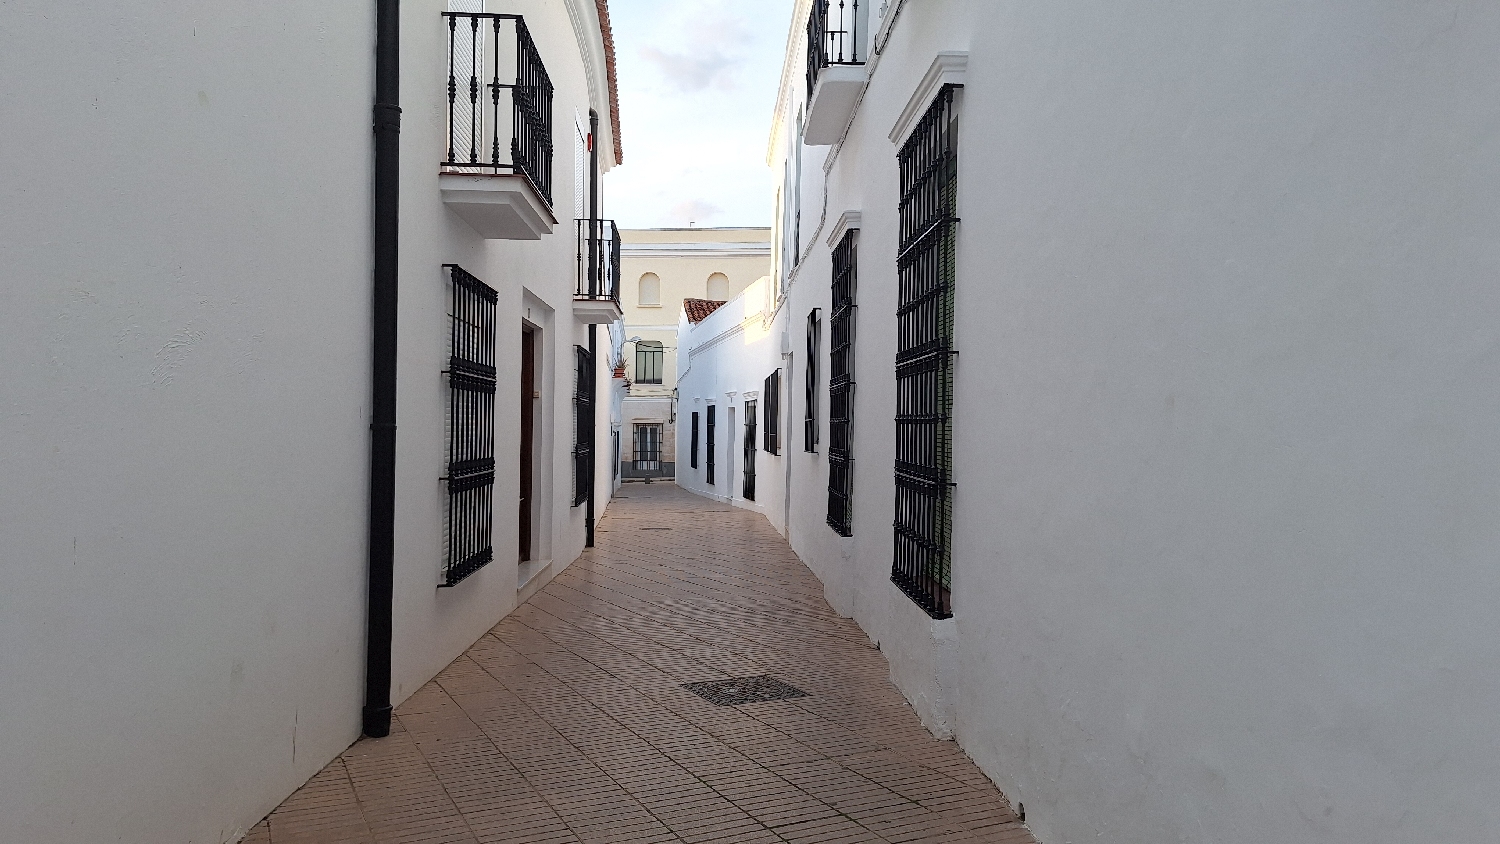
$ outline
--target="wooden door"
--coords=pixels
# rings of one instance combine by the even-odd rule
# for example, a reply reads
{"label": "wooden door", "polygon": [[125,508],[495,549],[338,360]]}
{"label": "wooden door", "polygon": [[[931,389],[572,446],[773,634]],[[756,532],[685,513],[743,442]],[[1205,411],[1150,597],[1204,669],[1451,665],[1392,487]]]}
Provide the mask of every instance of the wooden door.
{"label": "wooden door", "polygon": [[535,331],[529,328],[523,328],[521,358],[520,397],[521,431],[519,461],[519,560],[523,562],[531,560],[532,536],[532,521],[534,434],[534,407],[536,388],[535,366],[536,362]]}

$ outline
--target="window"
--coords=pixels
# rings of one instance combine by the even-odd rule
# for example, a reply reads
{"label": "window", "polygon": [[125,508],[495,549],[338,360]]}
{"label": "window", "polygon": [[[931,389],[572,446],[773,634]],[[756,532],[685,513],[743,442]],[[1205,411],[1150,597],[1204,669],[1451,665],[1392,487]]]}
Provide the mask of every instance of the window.
{"label": "window", "polygon": [[753,401],[747,401],[744,406],[745,428],[743,442],[743,455],[744,469],[742,493],[746,500],[755,500],[756,481],[755,470],[757,428],[757,403]]}
{"label": "window", "polygon": [[855,385],[854,379],[855,305],[857,285],[857,258],[859,231],[851,228],[841,239],[833,254],[831,313],[829,320],[830,342],[829,418],[830,426],[827,524],[840,536],[852,536],[852,426]]}
{"label": "window", "polygon": [[661,449],[663,430],[663,425],[658,422],[648,424],[636,424],[634,434],[634,467],[637,472],[658,472],[662,469],[661,458]]}
{"label": "window", "polygon": [[892,581],[934,618],[951,617],[952,372],[956,238],[957,144],[953,86],[945,86],[899,151],[901,188],[897,302],[895,516]]}
{"label": "window", "polygon": [[494,453],[496,376],[496,291],[456,265],[447,265],[452,285],[451,318],[452,333],[448,376],[450,397],[447,481],[449,494],[448,515],[448,552],[443,574],[445,586],[453,586],[492,561],[493,493],[496,465]]}
{"label": "window", "polygon": [[715,467],[716,451],[715,447],[716,417],[716,406],[712,405],[707,407],[706,428],[706,466],[705,481],[708,486],[715,486]]}
{"label": "window", "polygon": [[659,306],[661,302],[661,283],[659,278],[655,273],[647,272],[640,277],[638,289],[638,306]]}
{"label": "window", "polygon": [[664,345],[659,341],[637,341],[636,348],[635,382],[641,384],[658,385],[663,383],[664,356]]}
{"label": "window", "polygon": [[574,439],[573,506],[579,506],[587,500],[593,481],[593,452],[595,417],[593,408],[594,378],[593,357],[585,347],[575,346]]}
{"label": "window", "polygon": [[699,464],[699,413],[694,411],[691,415],[690,454],[690,467],[694,469],[698,468]]}
{"label": "window", "polygon": [[774,455],[779,454],[779,417],[780,379],[781,373],[779,369],[766,378],[764,385],[764,437],[763,448],[766,452]]}
{"label": "window", "polygon": [[804,434],[804,451],[816,454],[819,438],[819,431],[817,423],[818,369],[820,349],[820,338],[821,328],[818,309],[814,309],[809,313],[806,330],[805,401]]}
{"label": "window", "polygon": [[725,274],[716,272],[709,276],[706,283],[706,299],[713,301],[727,301],[730,297],[730,283],[728,278]]}

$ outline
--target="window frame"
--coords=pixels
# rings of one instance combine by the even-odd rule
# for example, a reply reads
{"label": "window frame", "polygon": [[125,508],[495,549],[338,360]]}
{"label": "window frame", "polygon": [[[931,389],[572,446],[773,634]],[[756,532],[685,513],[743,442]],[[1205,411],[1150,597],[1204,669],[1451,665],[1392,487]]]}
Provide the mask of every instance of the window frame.
{"label": "window frame", "polygon": [[[661,341],[647,340],[636,341],[635,360],[635,376],[634,383],[645,385],[664,385],[665,356],[665,345]],[[649,367],[643,366],[644,356],[649,357],[654,354],[655,360],[654,365],[648,368],[654,369],[655,380],[643,374],[642,370]]]}

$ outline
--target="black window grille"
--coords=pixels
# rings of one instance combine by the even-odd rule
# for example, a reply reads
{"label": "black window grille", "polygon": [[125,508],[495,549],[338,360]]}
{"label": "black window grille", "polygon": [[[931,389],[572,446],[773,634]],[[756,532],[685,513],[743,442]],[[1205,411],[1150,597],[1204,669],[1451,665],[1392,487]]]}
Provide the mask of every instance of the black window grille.
{"label": "black window grille", "polygon": [[781,371],[778,369],[765,379],[764,388],[764,402],[763,406],[764,418],[763,449],[773,455],[779,454],[780,389]]}
{"label": "black window grille", "polygon": [[690,467],[696,470],[699,466],[699,457],[700,415],[697,411],[691,413],[690,454]]}
{"label": "black window grille", "polygon": [[865,48],[862,42],[867,36],[865,29],[869,0],[865,0],[863,10],[860,0],[813,0],[807,27],[807,93],[810,100],[822,70],[830,64],[863,64],[865,60]]}
{"label": "black window grille", "polygon": [[642,341],[636,342],[636,383],[648,385],[659,385],[663,383],[664,356],[664,346],[660,341]]}
{"label": "black window grille", "polygon": [[617,479],[620,477],[622,457],[622,448],[620,431],[614,430],[611,434],[613,453],[613,479]]}
{"label": "black window grille", "polygon": [[858,229],[850,229],[841,239],[833,254],[832,292],[830,317],[829,428],[828,458],[829,462],[827,523],[838,535],[852,536],[852,476],[854,469],[852,450],[852,413],[855,390],[854,371],[855,315],[856,309]]}
{"label": "black window grille", "polygon": [[580,506],[586,501],[594,479],[594,451],[595,429],[594,397],[595,375],[593,357],[585,347],[575,345],[574,434],[573,464],[573,506]]}
{"label": "black window grille", "polygon": [[754,400],[744,404],[745,422],[745,428],[743,442],[743,478],[742,495],[747,500],[755,501],[756,487],[756,475],[755,471],[757,427],[757,404]]}
{"label": "black window grille", "polygon": [[898,281],[896,383],[897,427],[895,474],[896,489],[893,581],[929,614],[940,619],[951,616],[952,373],[956,239],[957,142],[954,86],[945,86],[899,152],[901,188]]}
{"label": "black window grille", "polygon": [[448,377],[450,394],[447,481],[448,491],[447,557],[443,573],[444,585],[452,587],[493,560],[493,493],[496,465],[494,452],[496,376],[496,291],[457,265],[445,265],[451,281],[451,344]]}
{"label": "black window grille", "polygon": [[635,425],[634,466],[636,471],[642,473],[659,472],[662,467],[662,447],[663,425],[652,423]]}
{"label": "black window grille", "polygon": [[818,389],[820,344],[821,340],[821,327],[818,309],[814,309],[809,313],[806,330],[805,401],[804,430],[804,451],[815,454],[819,442],[818,411]]}
{"label": "black window grille", "polygon": [[[494,173],[507,172],[526,176],[550,206],[552,199],[552,114],[553,86],[522,16],[512,14],[444,12],[448,27],[448,115],[447,159],[442,163],[443,169],[457,172]],[[502,89],[510,91],[509,115],[502,112]],[[513,61],[514,74],[505,68]]]}
{"label": "black window grille", "polygon": [[711,405],[707,408],[706,417],[706,439],[705,443],[706,455],[706,476],[705,481],[707,485],[714,486],[716,482],[715,476],[716,454],[716,406]]}

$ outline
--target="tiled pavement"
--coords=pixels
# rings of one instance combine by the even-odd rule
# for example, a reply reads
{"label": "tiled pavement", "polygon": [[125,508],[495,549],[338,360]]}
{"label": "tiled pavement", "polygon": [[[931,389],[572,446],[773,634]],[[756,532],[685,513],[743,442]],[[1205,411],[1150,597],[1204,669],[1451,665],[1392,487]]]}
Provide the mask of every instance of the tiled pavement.
{"label": "tiled pavement", "polygon": [[[986,842],[1033,843],[1003,797],[954,743],[934,740],[889,681],[887,663],[855,624],[830,610],[819,583],[762,517],[697,497],[669,484],[628,485],[601,521],[598,544],[401,706],[390,738],[359,741],[282,804],[245,839],[256,844],[375,844],[625,842]],[[681,688],[685,682],[770,674],[810,693],[797,699],[719,708]]]}

